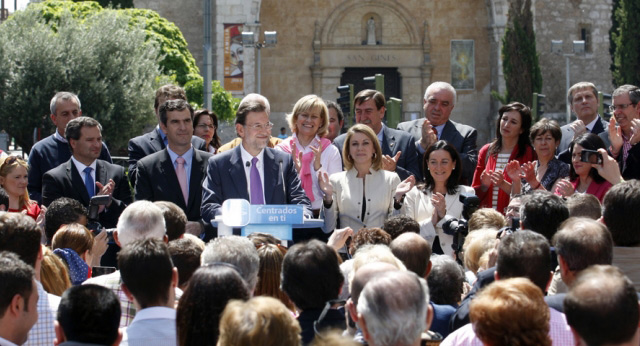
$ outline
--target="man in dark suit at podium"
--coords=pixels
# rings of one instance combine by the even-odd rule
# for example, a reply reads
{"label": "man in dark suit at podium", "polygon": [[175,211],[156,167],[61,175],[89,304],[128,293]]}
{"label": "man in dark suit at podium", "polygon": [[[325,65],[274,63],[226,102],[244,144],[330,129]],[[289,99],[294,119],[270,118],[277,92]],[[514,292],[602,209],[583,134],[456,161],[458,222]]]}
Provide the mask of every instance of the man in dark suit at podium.
{"label": "man in dark suit at podium", "polygon": [[[133,187],[135,185],[137,161],[147,156],[160,151],[166,148],[168,141],[166,133],[162,129],[160,125],[159,107],[167,100],[181,99],[186,101],[186,93],[181,87],[170,84],[168,84],[159,88],[156,92],[154,107],[156,116],[158,119],[158,124],[155,129],[143,135],[131,139],[128,144],[129,158],[129,179]],[[195,136],[191,136],[191,143],[195,149],[206,150],[206,145],[204,140]]]}
{"label": "man in dark suit at podium", "polygon": [[235,129],[243,143],[231,150],[215,155],[209,159],[206,178],[203,184],[202,205],[201,212],[203,220],[208,223],[221,213],[221,206],[224,201],[231,198],[239,198],[247,200],[252,204],[297,204],[305,207],[305,216],[311,217],[310,202],[303,190],[297,173],[290,155],[267,147],[273,125],[269,120],[269,114],[265,105],[263,96],[253,95],[251,99],[242,101],[236,114]]}
{"label": "man in dark suit at podium", "polygon": [[201,220],[200,212],[202,193],[202,183],[204,179],[208,160],[211,154],[194,148],[191,143],[191,136],[193,132],[193,122],[194,112],[192,107],[184,100],[169,100],[159,107],[162,131],[166,134],[169,146],[161,151],[150,155],[138,161],[135,194],[136,200],[162,201],[169,201],[174,203],[184,210],[188,220],[186,232],[196,235],[200,235],[204,229],[205,224]]}

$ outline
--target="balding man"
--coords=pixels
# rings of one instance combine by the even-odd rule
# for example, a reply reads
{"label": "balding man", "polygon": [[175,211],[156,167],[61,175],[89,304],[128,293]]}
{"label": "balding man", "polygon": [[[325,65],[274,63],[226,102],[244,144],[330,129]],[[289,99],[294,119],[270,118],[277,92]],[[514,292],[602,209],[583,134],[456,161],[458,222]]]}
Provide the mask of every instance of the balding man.
{"label": "balding man", "polygon": [[451,121],[450,116],[456,102],[456,90],[447,82],[434,82],[426,89],[423,101],[423,107],[425,118],[400,123],[396,128],[408,132],[417,139],[416,144],[420,167],[422,171],[422,156],[428,147],[438,140],[445,140],[456,148],[461,157],[462,163],[462,169],[461,184],[470,185],[476,167],[478,154],[476,145],[477,137],[477,131],[473,127]]}
{"label": "balding man", "polygon": [[371,279],[364,287],[358,301],[358,315],[365,339],[371,346],[414,345],[419,344],[423,333],[428,329],[432,318],[432,311],[427,303],[429,299],[429,292],[425,282],[414,273],[406,271],[393,271],[378,275]]}
{"label": "balding man", "polygon": [[630,280],[617,267],[602,265],[597,265],[586,269],[578,275],[564,301],[565,310],[568,323],[575,338],[579,345],[638,345],[640,341],[640,311],[638,297]]}

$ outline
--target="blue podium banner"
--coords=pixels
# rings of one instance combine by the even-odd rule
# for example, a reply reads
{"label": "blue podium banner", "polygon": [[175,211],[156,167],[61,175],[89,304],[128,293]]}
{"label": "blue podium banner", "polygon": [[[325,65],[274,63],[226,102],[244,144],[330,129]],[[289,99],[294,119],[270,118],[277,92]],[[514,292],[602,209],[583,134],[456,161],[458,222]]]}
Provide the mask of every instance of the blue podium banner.
{"label": "blue podium banner", "polygon": [[287,225],[302,224],[304,211],[303,207],[298,205],[251,205],[249,214],[250,218],[249,224],[270,224]]}

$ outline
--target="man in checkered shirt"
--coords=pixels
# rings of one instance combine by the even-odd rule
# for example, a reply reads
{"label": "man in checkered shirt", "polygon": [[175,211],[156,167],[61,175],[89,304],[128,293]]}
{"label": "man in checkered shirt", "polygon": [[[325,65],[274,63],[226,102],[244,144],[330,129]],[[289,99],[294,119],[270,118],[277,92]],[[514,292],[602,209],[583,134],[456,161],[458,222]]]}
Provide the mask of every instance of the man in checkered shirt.
{"label": "man in checkered shirt", "polygon": [[[163,214],[160,208],[148,201],[138,201],[129,205],[122,213],[118,221],[117,228],[113,235],[116,243],[122,247],[136,240],[147,238],[153,238],[168,241]],[[133,302],[130,301],[122,290],[121,286],[122,282],[119,270],[112,273],[87,280],[82,284],[95,284],[109,288],[117,295],[121,303],[122,315],[120,323],[120,327],[127,327],[132,321],[136,312]],[[176,301],[180,298],[182,291],[176,288]]]}

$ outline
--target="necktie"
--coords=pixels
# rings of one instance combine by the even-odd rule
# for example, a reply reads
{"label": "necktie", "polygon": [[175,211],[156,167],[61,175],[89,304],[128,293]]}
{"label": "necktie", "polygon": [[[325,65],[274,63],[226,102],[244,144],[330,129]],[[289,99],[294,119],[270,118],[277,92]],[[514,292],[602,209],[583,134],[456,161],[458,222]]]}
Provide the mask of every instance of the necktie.
{"label": "necktie", "polygon": [[186,172],[184,164],[186,162],[184,158],[180,157],[179,156],[176,160],[177,165],[176,172],[179,184],[181,188],[184,200],[186,206],[188,203],[188,198],[189,192],[187,184],[187,179]]}
{"label": "necktie", "polygon": [[85,186],[86,188],[90,199],[92,197],[95,195],[95,183],[93,178],[91,175],[93,168],[89,167],[86,167],[83,171],[85,175],[85,180],[84,178]]}
{"label": "necktie", "polygon": [[251,204],[264,204],[264,200],[262,184],[260,176],[258,171],[257,164],[258,158],[254,157],[252,160],[252,164],[250,172],[250,181],[251,197],[251,201],[250,199]]}
{"label": "necktie", "polygon": [[434,126],[432,126],[432,129],[435,134],[437,139],[439,138],[438,133],[438,131],[436,127]]}

